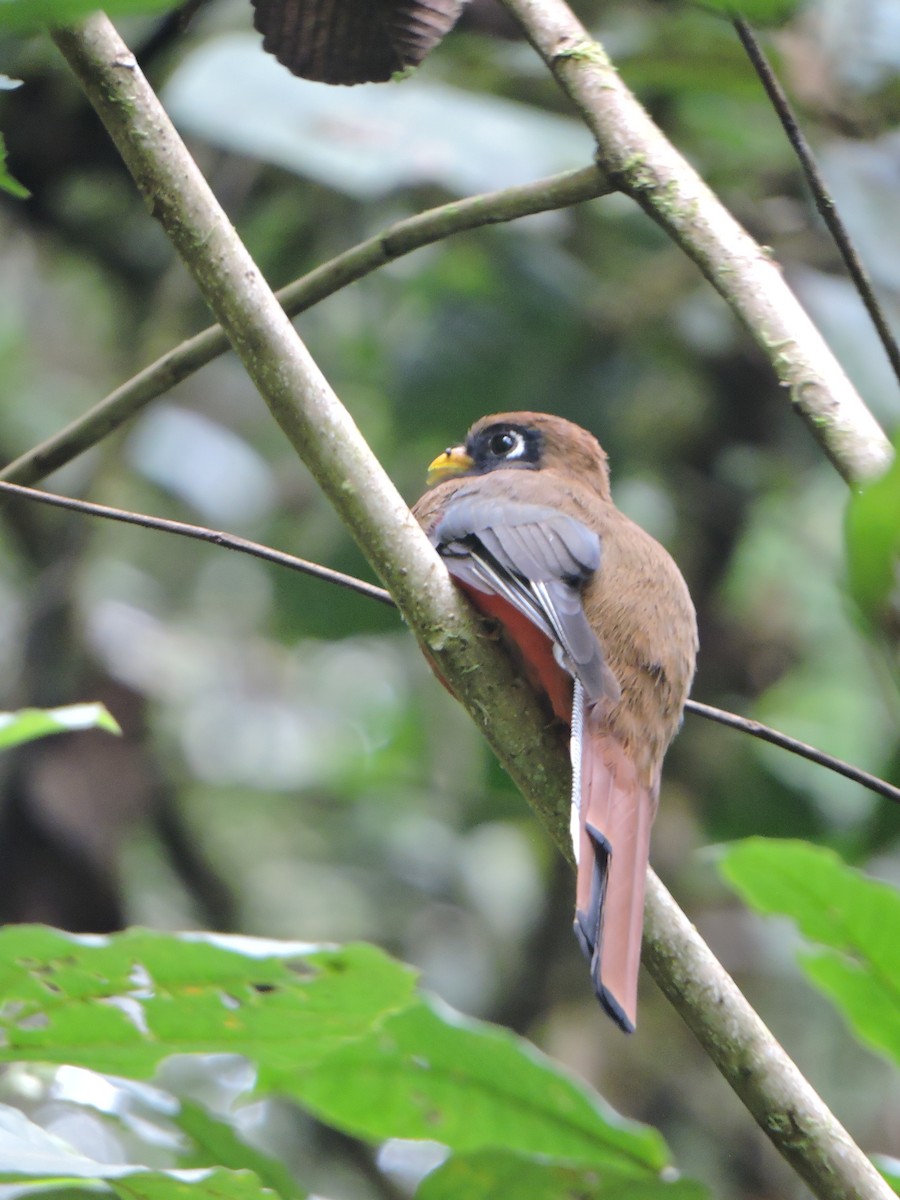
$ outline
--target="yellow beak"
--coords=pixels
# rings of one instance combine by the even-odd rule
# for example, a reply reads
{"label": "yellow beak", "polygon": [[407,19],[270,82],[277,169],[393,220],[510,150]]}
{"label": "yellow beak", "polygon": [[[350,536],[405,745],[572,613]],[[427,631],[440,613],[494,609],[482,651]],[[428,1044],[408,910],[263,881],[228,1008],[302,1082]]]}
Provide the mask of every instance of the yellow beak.
{"label": "yellow beak", "polygon": [[446,479],[464,474],[474,465],[474,461],[466,452],[463,445],[449,448],[436,457],[429,466],[426,479],[428,487]]}

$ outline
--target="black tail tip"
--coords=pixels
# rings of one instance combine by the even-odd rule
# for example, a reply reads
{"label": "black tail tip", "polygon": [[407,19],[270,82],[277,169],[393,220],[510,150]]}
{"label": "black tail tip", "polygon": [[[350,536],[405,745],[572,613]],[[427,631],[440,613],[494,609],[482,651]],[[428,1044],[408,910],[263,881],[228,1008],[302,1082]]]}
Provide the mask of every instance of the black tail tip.
{"label": "black tail tip", "polygon": [[624,1033],[629,1034],[635,1031],[636,1025],[627,1015],[621,1005],[603,983],[599,973],[599,955],[590,940],[587,931],[588,922],[581,912],[577,911],[573,927],[576,939],[583,954],[590,964],[593,989],[598,1002],[605,1012]]}
{"label": "black tail tip", "polygon": [[628,1017],[619,1003],[598,979],[593,979],[595,994],[601,1006],[606,1013],[624,1033],[629,1034],[634,1033],[637,1025]]}

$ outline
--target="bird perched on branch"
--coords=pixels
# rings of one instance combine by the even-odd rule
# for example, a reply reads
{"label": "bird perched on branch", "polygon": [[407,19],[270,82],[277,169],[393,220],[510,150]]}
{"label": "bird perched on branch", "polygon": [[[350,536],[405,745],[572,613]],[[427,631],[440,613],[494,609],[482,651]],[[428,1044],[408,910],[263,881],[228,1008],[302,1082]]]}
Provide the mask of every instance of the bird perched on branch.
{"label": "bird perched on branch", "polygon": [[594,990],[603,1008],[626,1032],[634,1030],[650,828],[657,806],[663,757],[678,728],[694,671],[697,643],[696,616],[685,582],[666,550],[616,508],[611,498],[606,454],[593,434],[557,416],[519,412],[486,416],[471,426],[464,444],[447,449],[432,462],[427,478],[432,487],[412,508],[457,583],[481,613],[498,621],[501,637],[550,711],[570,728],[573,775],[571,829],[577,870],[575,935],[590,964]]}

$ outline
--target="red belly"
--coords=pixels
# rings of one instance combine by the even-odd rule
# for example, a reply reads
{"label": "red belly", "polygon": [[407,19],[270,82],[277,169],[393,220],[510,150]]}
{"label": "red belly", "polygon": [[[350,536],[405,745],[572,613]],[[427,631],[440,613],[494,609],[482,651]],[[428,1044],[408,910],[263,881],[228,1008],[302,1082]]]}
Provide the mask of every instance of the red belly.
{"label": "red belly", "polygon": [[546,694],[555,715],[567,724],[571,724],[572,696],[572,679],[559,665],[553,655],[553,642],[516,608],[503,598],[493,594],[486,594],[461,584],[458,584],[479,611],[498,621],[502,629],[504,640],[521,663],[526,677],[536,692]]}

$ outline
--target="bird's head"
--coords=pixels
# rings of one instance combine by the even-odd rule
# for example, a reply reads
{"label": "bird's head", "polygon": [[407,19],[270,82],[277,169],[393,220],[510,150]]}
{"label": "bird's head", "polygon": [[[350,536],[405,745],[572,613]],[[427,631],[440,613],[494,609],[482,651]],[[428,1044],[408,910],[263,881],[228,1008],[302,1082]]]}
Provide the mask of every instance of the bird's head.
{"label": "bird's head", "polygon": [[463,444],[447,448],[429,466],[427,479],[429,486],[451,478],[475,476],[502,469],[533,470],[556,470],[582,477],[605,496],[609,493],[607,456],[594,435],[569,421],[553,415],[528,412],[516,412],[484,416],[472,425]]}

